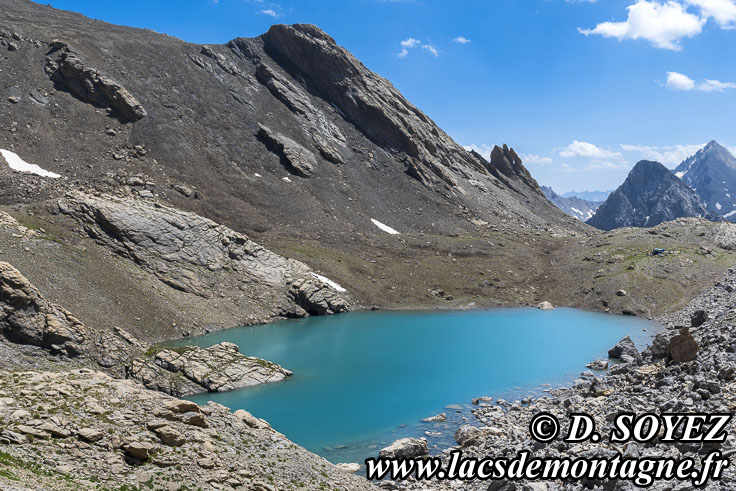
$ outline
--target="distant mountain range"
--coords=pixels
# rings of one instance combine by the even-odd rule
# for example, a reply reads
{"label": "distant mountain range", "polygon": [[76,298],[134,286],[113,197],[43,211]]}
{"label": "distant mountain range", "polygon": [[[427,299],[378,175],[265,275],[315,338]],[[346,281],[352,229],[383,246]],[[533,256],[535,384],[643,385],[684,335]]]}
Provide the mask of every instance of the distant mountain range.
{"label": "distant mountain range", "polygon": [[587,223],[597,228],[604,230],[625,227],[652,227],[661,223],[683,217],[706,217],[714,219],[719,218],[708,212],[698,196],[691,188],[660,163],[644,160],[637,163],[621,186],[611,194]]}
{"label": "distant mountain range", "polygon": [[574,190],[562,194],[561,196],[565,198],[579,198],[587,201],[600,203],[604,202],[613,190],[602,191],[598,190],[592,191],[574,191]]}
{"label": "distant mountain range", "polygon": [[673,172],[679,178],[696,192],[709,212],[724,216],[727,220],[736,221],[736,158],[724,147],[712,140],[702,149],[681,163]]}
{"label": "distant mountain range", "polygon": [[[541,190],[548,199],[559,208],[569,215],[574,217],[581,221],[585,221],[591,218],[595,213],[601,202],[584,199],[574,196],[562,196],[557,194],[551,187],[545,186],[541,186]],[[592,194],[598,193],[602,196],[603,192],[596,191],[594,192],[582,192]]]}

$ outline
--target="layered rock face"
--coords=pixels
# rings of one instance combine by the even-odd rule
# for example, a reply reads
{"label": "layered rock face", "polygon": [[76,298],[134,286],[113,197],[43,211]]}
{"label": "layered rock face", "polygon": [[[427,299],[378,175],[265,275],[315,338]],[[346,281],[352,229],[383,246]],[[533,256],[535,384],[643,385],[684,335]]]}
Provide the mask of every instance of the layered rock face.
{"label": "layered rock face", "polygon": [[221,392],[264,383],[278,382],[291,375],[290,371],[268,361],[242,355],[233,343],[221,343],[206,349],[195,347],[179,350],[150,347],[119,327],[111,329],[96,329],[87,327],[63,308],[48,301],[18,270],[8,263],[0,262],[0,330],[4,339],[12,343],[38,347],[64,360],[73,359],[82,364],[104,369],[113,375],[129,377],[152,389],[180,396],[204,392]]}
{"label": "layered rock face", "polygon": [[118,254],[129,259],[154,274],[163,282],[177,290],[207,298],[226,293],[229,288],[253,292],[252,297],[244,297],[240,301],[247,302],[253,299],[269,300],[284,311],[284,315],[301,316],[309,313],[328,314],[346,311],[351,303],[348,297],[310,274],[310,269],[301,262],[284,258],[262,247],[241,234],[198,215],[138,200],[102,198],[75,192],[57,202],[58,211],[78,221],[89,235]]}
{"label": "layered rock face", "polygon": [[111,108],[123,122],[136,122],[148,114],[132,94],[118,83],[95,68],[88,65],[85,60],[64,43],[60,41],[52,42],[52,48],[59,50],[58,57],[48,56],[46,70],[54,81],[82,100],[101,107]]}
{"label": "layered rock face", "polygon": [[148,388],[179,396],[189,395],[204,392],[224,392],[265,383],[278,382],[291,375],[291,372],[273,363],[253,357],[246,357],[239,353],[238,345],[224,342],[205,349],[194,347],[187,347],[179,352],[165,348],[155,353],[152,358],[140,357],[131,361],[127,368],[127,376],[140,382]]}
{"label": "layered rock face", "polygon": [[676,177],[660,163],[649,161],[640,161],[632,170],[625,181],[598,209],[596,214],[586,223],[603,230],[625,227],[652,227],[661,223],[683,217],[699,217],[714,218],[705,208],[694,191]]}
{"label": "layered rock face", "polygon": [[78,356],[85,351],[85,346],[91,341],[82,323],[61,307],[50,303],[38,292],[23,275],[8,263],[0,262],[0,325],[3,335],[14,342],[39,346],[69,356]]}

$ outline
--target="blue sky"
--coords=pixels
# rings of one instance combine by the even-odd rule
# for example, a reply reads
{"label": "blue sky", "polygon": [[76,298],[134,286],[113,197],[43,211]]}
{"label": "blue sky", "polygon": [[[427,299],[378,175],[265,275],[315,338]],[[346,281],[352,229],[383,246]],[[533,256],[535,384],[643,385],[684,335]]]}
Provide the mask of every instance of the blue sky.
{"label": "blue sky", "polygon": [[515,148],[538,181],[562,193],[574,189],[613,189],[621,183],[632,166],[642,158],[658,160],[671,168],[713,138],[736,151],[736,62],[736,0],[494,0],[490,1],[392,0],[277,0],[129,0],[122,2],[79,0],[43,0],[53,6],[117,24],[148,28],[197,43],[223,43],[237,36],[256,37],[275,23],[313,23],[322,28],[373,70],[390,80],[402,93],[460,143],[484,151],[492,145],[506,143]]}

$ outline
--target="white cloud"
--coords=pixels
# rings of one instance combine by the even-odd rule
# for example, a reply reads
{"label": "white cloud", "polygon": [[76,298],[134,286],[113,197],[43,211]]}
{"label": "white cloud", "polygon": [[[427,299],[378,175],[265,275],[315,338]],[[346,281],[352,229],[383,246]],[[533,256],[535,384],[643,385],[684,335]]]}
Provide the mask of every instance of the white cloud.
{"label": "white cloud", "polygon": [[459,36],[455,38],[454,37],[453,41],[460,44],[466,44],[471,43],[471,40],[463,36]]}
{"label": "white cloud", "polygon": [[628,168],[629,164],[626,162],[618,162],[602,161],[597,162],[592,162],[588,164],[585,168],[587,170],[610,169],[619,169]]}
{"label": "white cloud", "polygon": [[426,50],[436,57],[439,56],[439,50],[434,46],[430,44],[424,44],[418,39],[410,37],[404,40],[400,41],[401,51],[396,55],[400,58],[405,58],[409,53],[409,49],[420,47]]}
{"label": "white cloud", "polygon": [[686,3],[699,8],[703,18],[713,18],[720,27],[724,29],[731,29],[736,28],[736,0],[685,0]]}
{"label": "white cloud", "polygon": [[439,51],[433,45],[425,44],[421,46],[423,47],[422,48],[427,50],[428,51],[433,55],[436,57],[439,56]]}
{"label": "white cloud", "polygon": [[621,147],[623,151],[636,153],[638,155],[632,159],[637,160],[645,159],[657,161],[668,167],[674,167],[680,164],[684,160],[692,155],[705,146],[705,143],[701,144],[660,146],[632,145],[622,144]]}
{"label": "white cloud", "polygon": [[732,89],[736,89],[736,83],[724,82],[718,80],[706,79],[698,83],[686,75],[676,72],[671,71],[667,73],[667,80],[665,86],[671,90],[686,91],[691,91],[695,90],[703,92],[723,92]]}
{"label": "white cloud", "polygon": [[695,81],[687,76],[683,74],[676,72],[671,71],[667,72],[667,76],[666,87],[673,90],[688,91],[695,89]]}
{"label": "white cloud", "polygon": [[463,147],[468,151],[474,151],[483,156],[486,160],[490,161],[490,156],[493,146],[485,144],[475,145],[477,144],[471,144]]}
{"label": "white cloud", "polygon": [[591,143],[578,141],[576,140],[570,144],[559,152],[559,156],[567,158],[578,157],[584,157],[603,160],[615,160],[619,161],[623,160],[623,156],[618,152],[612,152],[601,148]]}
{"label": "white cloud", "polygon": [[732,89],[736,89],[736,83],[728,82],[723,82],[716,80],[706,79],[697,86],[698,90],[705,92],[721,92]]}
{"label": "white cloud", "polygon": [[402,48],[398,55],[399,58],[404,58],[409,54],[408,48],[414,48],[420,45],[422,43],[417,39],[411,37],[404,40],[400,41],[400,45]]}
{"label": "white cloud", "polygon": [[545,165],[553,163],[553,159],[549,157],[540,156],[536,154],[522,154],[520,157],[525,164],[530,164]]}
{"label": "white cloud", "polygon": [[276,18],[280,17],[280,14],[274,10],[272,9],[263,9],[259,12],[262,14],[270,16]]}
{"label": "white cloud", "polygon": [[560,170],[564,172],[568,172],[572,173],[576,172],[580,172],[581,170],[567,163],[564,163],[560,165]]}
{"label": "white cloud", "polygon": [[680,41],[684,38],[690,38],[700,33],[707,19],[687,11],[687,7],[678,2],[671,0],[661,3],[657,1],[639,0],[634,4],[627,7],[628,13],[627,20],[622,22],[602,22],[592,29],[578,29],[581,33],[587,36],[592,34],[615,38],[620,41],[626,39],[643,39],[648,41],[656,47],[664,49],[681,50]]}

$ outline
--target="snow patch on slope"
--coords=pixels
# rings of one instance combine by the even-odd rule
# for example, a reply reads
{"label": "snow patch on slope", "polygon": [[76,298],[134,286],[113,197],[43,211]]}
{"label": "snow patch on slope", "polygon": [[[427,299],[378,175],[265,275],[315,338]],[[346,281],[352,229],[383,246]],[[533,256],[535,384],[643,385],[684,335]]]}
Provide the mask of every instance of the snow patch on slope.
{"label": "snow patch on slope", "polygon": [[382,230],[388,233],[393,235],[400,234],[398,231],[382,223],[375,219],[371,218],[371,222],[377,227]]}
{"label": "snow patch on slope", "polygon": [[26,162],[15,153],[11,151],[3,149],[0,149],[0,153],[11,169],[19,172],[30,173],[43,177],[54,178],[60,178],[60,175],[46,170],[35,164],[31,164]]}
{"label": "snow patch on slope", "polygon": [[316,279],[326,284],[334,289],[339,292],[346,292],[347,290],[337,283],[331,280],[326,277],[313,272],[309,273]]}

